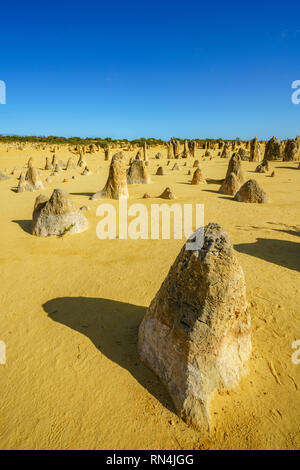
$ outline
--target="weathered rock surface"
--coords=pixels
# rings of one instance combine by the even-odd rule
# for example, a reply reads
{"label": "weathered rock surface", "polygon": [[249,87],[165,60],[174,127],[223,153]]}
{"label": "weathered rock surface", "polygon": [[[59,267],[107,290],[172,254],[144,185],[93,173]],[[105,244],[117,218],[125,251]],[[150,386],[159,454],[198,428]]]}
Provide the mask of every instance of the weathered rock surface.
{"label": "weathered rock surface", "polygon": [[26,185],[25,174],[22,172],[19,178],[19,182],[17,188],[17,193],[20,193],[26,191]]}
{"label": "weathered rock surface", "polygon": [[56,155],[54,153],[53,155],[51,164],[53,168],[54,169],[58,162],[57,161]]}
{"label": "weathered rock surface", "polygon": [[45,170],[50,170],[54,169],[52,167],[52,165],[49,160],[49,157],[46,157]]}
{"label": "weathered rock surface", "polygon": [[265,158],[263,159],[268,161],[273,160],[280,160],[282,157],[282,150],[280,141],[274,136],[267,142],[265,149],[264,157]]}
{"label": "weathered rock surface", "polygon": [[188,140],[185,140],[184,143],[184,149],[181,155],[181,158],[187,158],[192,157],[192,155],[190,151],[189,144]]}
{"label": "weathered rock surface", "polygon": [[81,153],[77,163],[77,166],[81,167],[85,167],[87,164]]}
{"label": "weathered rock surface", "polygon": [[196,146],[196,142],[194,141],[189,141],[189,149],[192,157],[195,158]]}
{"label": "weathered rock surface", "polygon": [[146,170],[144,162],[140,160],[134,160],[130,165],[127,171],[127,183],[130,184],[149,184],[151,181],[150,175],[149,175],[147,170]]}
{"label": "weathered rock surface", "polygon": [[225,179],[232,173],[234,173],[239,183],[242,184],[244,181],[244,176],[242,170],[241,162],[241,158],[239,154],[238,153],[234,153],[231,158],[228,164],[228,167]]}
{"label": "weathered rock surface", "polygon": [[167,158],[169,159],[173,159],[174,157],[174,147],[172,142],[171,141],[167,143]]}
{"label": "weathered rock surface", "polygon": [[106,147],[104,150],[105,157],[105,161],[109,161],[110,159],[110,155],[111,151],[109,147]]}
{"label": "weathered rock surface", "polygon": [[206,181],[204,177],[200,168],[197,168],[194,173],[193,176],[191,183],[193,185],[204,184],[202,183],[206,184]]}
{"label": "weathered rock surface", "polygon": [[234,198],[234,200],[241,202],[252,203],[264,203],[268,202],[268,197],[264,190],[259,185],[256,180],[252,179],[251,179],[244,183],[243,185],[236,194]]}
{"label": "weathered rock surface", "polygon": [[222,152],[220,157],[223,158],[230,158],[230,153],[231,155],[230,151],[229,144],[226,142],[223,147]]}
{"label": "weathered rock surface", "polygon": [[255,172],[258,173],[267,173],[265,172],[269,171],[269,165],[267,160],[264,160],[256,167]]}
{"label": "weathered rock surface", "polygon": [[172,141],[174,148],[174,158],[178,159],[180,156],[180,142],[178,140],[174,140]]}
{"label": "weathered rock surface", "polygon": [[300,155],[299,152],[298,142],[295,140],[290,139],[286,142],[284,150],[283,161],[294,161],[298,160]]}
{"label": "weathered rock surface", "polygon": [[67,162],[66,168],[67,172],[69,170],[75,170],[76,168],[75,162],[74,161],[72,157],[70,157]]}
{"label": "weathered rock surface", "polygon": [[254,161],[256,162],[261,160],[261,153],[259,144],[257,140],[257,137],[256,137],[250,141],[250,161]]}
{"label": "weathered rock surface", "polygon": [[159,166],[156,172],[156,175],[164,176],[165,174],[163,167],[160,166],[160,168]]}
{"label": "weathered rock surface", "polygon": [[32,166],[30,166],[27,171],[25,177],[25,182],[24,189],[27,191],[33,191],[41,189],[44,189],[44,185],[40,178],[39,174],[36,168]]}
{"label": "weathered rock surface", "polygon": [[112,158],[110,165],[108,178],[105,187],[101,190],[94,194],[91,198],[93,200],[103,198],[121,199],[129,197],[127,183],[125,161],[122,152],[117,152]]}
{"label": "weathered rock surface", "polygon": [[62,171],[60,170],[62,170],[60,165],[58,162],[55,166],[54,170],[54,174],[55,172],[56,174],[60,172]]}
{"label": "weathered rock surface", "polygon": [[175,195],[173,193],[169,187],[167,187],[159,197],[160,198],[172,200],[170,199],[176,199]]}
{"label": "weathered rock surface", "polygon": [[221,194],[231,195],[235,195],[240,188],[241,185],[236,176],[234,173],[230,173],[225,179],[222,184],[219,190]]}
{"label": "weathered rock surface", "polygon": [[74,204],[72,200],[68,196],[66,192],[60,189],[55,189],[52,194],[49,200],[43,195],[39,195],[36,199],[33,212],[32,229],[33,235],[45,237],[56,235],[62,235],[66,233],[72,234],[82,232],[88,228],[88,222],[86,218]]}
{"label": "weathered rock surface", "polygon": [[238,385],[242,374],[247,372],[245,365],[251,351],[251,323],[246,296],[246,289],[243,271],[237,259],[228,235],[219,225],[211,223],[205,227],[204,246],[198,251],[187,250],[183,247],[147,311],[139,329],[138,349],[141,358],[158,376],[168,389],[180,417],[190,424],[200,429],[209,426],[210,418],[210,402],[215,392],[233,388]]}
{"label": "weathered rock surface", "polygon": [[141,160],[142,159],[142,155],[141,150],[138,150],[138,151],[135,158],[137,160]]}
{"label": "weathered rock surface", "polygon": [[144,142],[143,147],[143,153],[144,161],[148,161],[148,155],[147,148],[147,144],[148,143]]}

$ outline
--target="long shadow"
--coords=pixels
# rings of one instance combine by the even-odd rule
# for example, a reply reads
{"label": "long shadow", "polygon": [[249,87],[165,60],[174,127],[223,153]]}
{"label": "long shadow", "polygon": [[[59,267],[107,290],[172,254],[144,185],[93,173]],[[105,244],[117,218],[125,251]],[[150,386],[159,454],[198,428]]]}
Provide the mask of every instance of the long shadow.
{"label": "long shadow", "polygon": [[206,178],[207,184],[217,184],[221,185],[224,181],[224,177],[223,179],[218,179]]}
{"label": "long shadow", "polygon": [[12,222],[17,224],[21,227],[23,231],[27,233],[32,234],[32,221],[30,220],[12,220]]}
{"label": "long shadow", "polygon": [[207,189],[203,189],[204,192],[206,192],[216,193],[220,195],[223,193],[221,193],[217,190]]}
{"label": "long shadow", "polygon": [[[221,199],[231,200],[234,201],[234,196],[227,196],[223,195],[218,197]],[[223,194],[221,193],[217,192],[220,194]]]}
{"label": "long shadow", "polygon": [[[296,166],[278,166],[274,168],[281,169],[289,169],[296,170],[299,168]],[[296,162],[294,163],[299,165],[299,162]]]}
{"label": "long shadow", "polygon": [[240,252],[245,253],[260,258],[264,260],[284,267],[293,270],[300,271],[300,243],[284,240],[270,239],[258,238],[255,243],[235,244],[235,249]]}
{"label": "long shadow", "polygon": [[[272,229],[272,230],[280,232],[289,234],[295,236],[300,236],[300,227],[298,226],[291,226],[284,224],[280,224],[285,227],[287,228],[283,229]],[[271,222],[267,222],[268,224],[273,225],[278,225],[278,224]]]}
{"label": "long shadow", "polygon": [[90,197],[94,195],[96,193],[92,192],[72,192],[74,193],[70,193],[70,195],[81,196],[85,196]]}
{"label": "long shadow", "polygon": [[[272,229],[275,231],[289,234],[290,235],[296,236],[300,237],[300,231],[289,230],[281,229]],[[300,254],[299,255],[300,257]]]}
{"label": "long shadow", "polygon": [[88,337],[96,347],[108,358],[123,368],[128,370],[135,379],[167,408],[174,412],[174,407],[170,398],[166,390],[152,371],[145,366],[140,360],[138,354],[137,345],[138,328],[147,308],[107,299],[99,298],[71,297],[63,297],[61,298],[56,298],[46,302],[43,307],[50,318],[54,321],[62,324]]}

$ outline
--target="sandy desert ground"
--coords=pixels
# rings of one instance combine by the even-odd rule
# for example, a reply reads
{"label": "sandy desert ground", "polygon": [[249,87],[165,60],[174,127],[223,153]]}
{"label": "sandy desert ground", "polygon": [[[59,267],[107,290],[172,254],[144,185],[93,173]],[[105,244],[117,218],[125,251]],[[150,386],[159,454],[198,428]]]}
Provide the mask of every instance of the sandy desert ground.
{"label": "sandy desert ground", "polygon": [[[211,406],[213,424],[210,435],[193,430],[178,418],[168,394],[154,374],[140,362],[137,351],[137,331],[147,307],[159,288],[182,245],[184,240],[99,240],[96,235],[98,201],[90,201],[89,196],[103,187],[107,178],[109,163],[104,161],[103,151],[85,156],[92,175],[81,176],[82,169],[57,174],[44,191],[19,193],[13,191],[17,184],[16,175],[0,183],[1,203],[0,270],[0,340],[6,341],[7,363],[0,366],[0,449],[294,449],[300,448],[300,366],[292,363],[292,342],[300,338],[299,302],[300,298],[300,173],[295,162],[270,162],[271,170],[266,174],[253,173],[257,163],[242,161],[246,179],[255,177],[270,196],[271,202],[259,205],[234,202],[232,197],[218,194],[219,180],[225,176],[228,160],[217,158],[200,162],[208,185],[191,186],[187,170],[192,168],[193,159],[188,159],[188,167],[183,167],[184,160],[178,161],[182,171],[171,171],[166,168],[166,150],[160,149],[164,157],[159,162],[153,157],[159,149],[149,149],[151,184],[129,186],[129,203],[140,202],[145,191],[155,198],[169,185],[181,203],[205,203],[205,222],[217,222],[229,233],[245,273],[249,302],[251,306],[253,351],[249,364],[249,373],[235,390],[215,397]],[[50,196],[54,188],[64,188],[79,207],[88,205],[89,230],[79,234],[45,238],[34,237],[30,231],[34,200],[40,192]],[[27,148],[23,151],[6,151],[4,144],[0,151],[0,170],[24,169],[29,157],[33,157],[35,167],[42,169],[49,152]],[[70,155],[67,149],[61,148],[55,155],[65,162]],[[155,176],[158,163],[168,170],[167,176]],[[146,199],[145,204],[163,202],[158,199]],[[201,158],[205,150],[197,150],[196,156]],[[134,156],[136,152],[125,152],[126,157]],[[274,169],[276,174],[275,179],[269,176]],[[42,171],[42,180],[50,173]]]}

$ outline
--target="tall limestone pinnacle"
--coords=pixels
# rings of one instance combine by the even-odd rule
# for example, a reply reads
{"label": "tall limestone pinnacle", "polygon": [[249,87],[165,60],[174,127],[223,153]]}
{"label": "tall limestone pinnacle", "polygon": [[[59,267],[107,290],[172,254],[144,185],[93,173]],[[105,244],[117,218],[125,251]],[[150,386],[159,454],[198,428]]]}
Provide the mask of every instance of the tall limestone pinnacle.
{"label": "tall limestone pinnacle", "polygon": [[222,391],[233,388],[238,384],[242,375],[247,372],[246,363],[251,351],[251,321],[246,298],[246,288],[244,274],[231,243],[228,235],[218,224],[210,223],[204,229],[204,244],[201,250],[193,251],[187,250],[183,247],[147,311],[139,329],[138,349],[141,358],[157,375],[168,389],[180,418],[199,429],[208,428],[210,423],[210,402],[215,392]]}
{"label": "tall limestone pinnacle", "polygon": [[122,152],[117,152],[112,158],[110,165],[108,178],[106,183],[103,189],[94,194],[91,198],[93,200],[102,198],[123,199],[127,199],[129,195],[128,192],[126,173],[125,161]]}

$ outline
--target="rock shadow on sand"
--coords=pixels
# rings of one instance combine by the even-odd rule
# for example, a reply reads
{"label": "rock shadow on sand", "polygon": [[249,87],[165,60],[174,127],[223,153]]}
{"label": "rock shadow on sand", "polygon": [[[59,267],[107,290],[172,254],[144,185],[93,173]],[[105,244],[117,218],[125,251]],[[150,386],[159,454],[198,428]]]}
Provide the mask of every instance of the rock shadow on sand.
{"label": "rock shadow on sand", "polygon": [[24,232],[29,233],[27,234],[32,234],[32,221],[30,220],[12,220],[12,222],[18,224]]}
{"label": "rock shadow on sand", "polygon": [[70,195],[79,196],[85,196],[90,198],[91,197],[95,194],[91,192],[71,192]]}
{"label": "rock shadow on sand", "polygon": [[166,390],[154,373],[141,362],[138,355],[137,347],[138,329],[146,311],[146,307],[138,306],[112,300],[100,298],[72,297],[63,297],[50,300],[43,305],[44,310],[52,320],[68,327],[88,337],[100,352],[121,367],[128,370],[133,377],[152,395],[164,406],[171,411],[175,413],[173,404]]}
{"label": "rock shadow on sand", "polygon": [[286,227],[280,229],[277,228],[271,229],[278,232],[286,233],[290,235],[300,237],[300,226],[292,226],[284,224],[279,224],[271,222],[266,222],[270,225],[282,225],[282,227]]}
{"label": "rock shadow on sand", "polygon": [[256,242],[254,243],[236,244],[234,247],[238,252],[245,253],[262,259],[271,263],[276,264],[288,269],[295,270],[300,272],[300,258],[299,254],[300,248],[300,243],[285,240],[271,239],[258,238]]}

